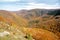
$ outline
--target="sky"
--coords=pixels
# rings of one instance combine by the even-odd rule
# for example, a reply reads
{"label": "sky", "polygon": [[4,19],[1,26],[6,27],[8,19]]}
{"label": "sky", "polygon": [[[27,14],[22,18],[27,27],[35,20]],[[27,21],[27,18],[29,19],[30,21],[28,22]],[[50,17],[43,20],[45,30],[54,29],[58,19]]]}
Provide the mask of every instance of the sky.
{"label": "sky", "polygon": [[24,9],[28,10],[37,8],[42,9],[59,9],[60,7],[60,0],[0,0],[0,10],[7,10],[12,11],[16,11]]}

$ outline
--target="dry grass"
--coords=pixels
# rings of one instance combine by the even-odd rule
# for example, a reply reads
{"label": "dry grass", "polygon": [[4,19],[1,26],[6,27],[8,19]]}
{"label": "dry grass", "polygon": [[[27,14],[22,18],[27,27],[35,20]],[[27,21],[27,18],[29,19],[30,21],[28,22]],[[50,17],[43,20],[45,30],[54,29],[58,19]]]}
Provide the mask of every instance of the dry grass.
{"label": "dry grass", "polygon": [[32,37],[36,40],[59,40],[57,36],[51,32],[50,32],[46,30],[35,28],[24,28],[24,32],[28,34],[32,35]]}

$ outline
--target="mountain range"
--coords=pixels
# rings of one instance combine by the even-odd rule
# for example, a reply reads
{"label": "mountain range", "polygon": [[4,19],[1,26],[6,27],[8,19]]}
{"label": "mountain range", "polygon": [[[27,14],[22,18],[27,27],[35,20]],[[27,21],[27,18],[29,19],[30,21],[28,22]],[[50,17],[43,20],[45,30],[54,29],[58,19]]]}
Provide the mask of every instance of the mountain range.
{"label": "mountain range", "polygon": [[33,9],[29,10],[24,10],[14,11],[0,10],[0,39],[3,40],[60,40],[60,9]]}

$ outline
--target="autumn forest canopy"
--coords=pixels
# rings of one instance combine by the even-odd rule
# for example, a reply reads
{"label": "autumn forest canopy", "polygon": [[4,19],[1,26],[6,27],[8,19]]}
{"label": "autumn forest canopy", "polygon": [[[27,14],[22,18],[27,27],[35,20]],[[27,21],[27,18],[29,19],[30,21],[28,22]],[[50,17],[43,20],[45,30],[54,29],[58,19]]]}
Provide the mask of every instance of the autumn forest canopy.
{"label": "autumn forest canopy", "polygon": [[60,9],[34,9],[28,10],[22,9],[24,10],[14,11],[0,10],[0,40],[60,40]]}

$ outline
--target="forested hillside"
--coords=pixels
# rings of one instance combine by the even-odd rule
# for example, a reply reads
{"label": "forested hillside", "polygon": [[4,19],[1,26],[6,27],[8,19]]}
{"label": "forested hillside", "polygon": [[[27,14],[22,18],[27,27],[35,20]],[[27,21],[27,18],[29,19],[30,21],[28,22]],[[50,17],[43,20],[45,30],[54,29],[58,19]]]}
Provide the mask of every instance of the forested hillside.
{"label": "forested hillside", "polygon": [[60,9],[34,9],[30,10],[24,10],[14,11],[10,11],[0,10],[0,40],[60,40]]}

